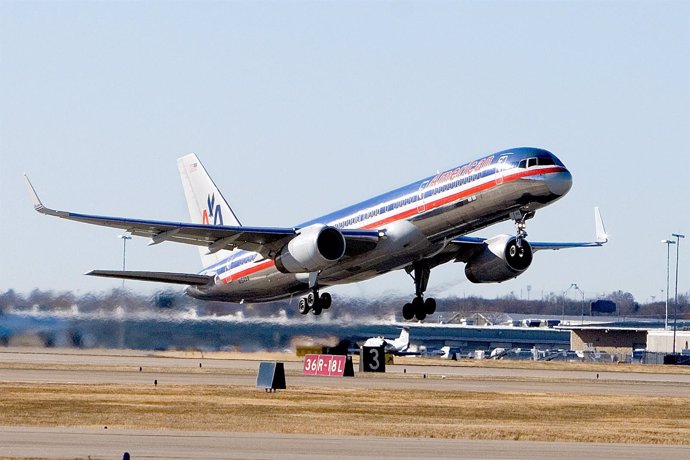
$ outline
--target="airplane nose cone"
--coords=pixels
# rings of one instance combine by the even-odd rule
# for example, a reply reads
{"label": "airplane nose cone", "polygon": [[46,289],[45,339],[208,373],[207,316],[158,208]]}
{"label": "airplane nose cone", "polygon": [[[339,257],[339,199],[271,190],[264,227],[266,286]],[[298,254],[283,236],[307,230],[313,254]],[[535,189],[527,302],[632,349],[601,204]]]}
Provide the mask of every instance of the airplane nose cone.
{"label": "airplane nose cone", "polygon": [[556,173],[550,175],[547,181],[548,187],[550,191],[554,194],[561,196],[565,195],[572,187],[572,176],[568,170],[564,170],[564,171]]}

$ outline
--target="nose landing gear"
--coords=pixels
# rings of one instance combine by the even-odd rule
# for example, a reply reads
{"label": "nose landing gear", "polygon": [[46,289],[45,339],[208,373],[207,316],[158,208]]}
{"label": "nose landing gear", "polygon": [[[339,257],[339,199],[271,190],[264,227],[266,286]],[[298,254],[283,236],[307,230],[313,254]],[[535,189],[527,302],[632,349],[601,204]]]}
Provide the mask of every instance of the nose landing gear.
{"label": "nose landing gear", "polygon": [[526,220],[532,218],[535,214],[532,210],[532,212],[520,210],[517,210],[510,213],[510,218],[515,222],[516,228],[516,244],[519,249],[522,245],[522,240],[528,236],[526,229]]}

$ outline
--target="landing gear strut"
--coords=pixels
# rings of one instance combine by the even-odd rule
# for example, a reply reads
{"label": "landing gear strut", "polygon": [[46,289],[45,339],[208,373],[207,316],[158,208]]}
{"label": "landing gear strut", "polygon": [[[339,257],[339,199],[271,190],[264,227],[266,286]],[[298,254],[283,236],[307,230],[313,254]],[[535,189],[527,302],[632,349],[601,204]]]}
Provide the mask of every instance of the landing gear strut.
{"label": "landing gear strut", "polygon": [[421,321],[426,318],[426,316],[434,313],[436,309],[436,303],[435,299],[431,298],[424,299],[423,295],[427,287],[431,270],[427,263],[421,262],[416,262],[406,270],[414,280],[415,284],[415,297],[412,302],[404,305],[402,312],[404,320],[410,320],[414,318]]}

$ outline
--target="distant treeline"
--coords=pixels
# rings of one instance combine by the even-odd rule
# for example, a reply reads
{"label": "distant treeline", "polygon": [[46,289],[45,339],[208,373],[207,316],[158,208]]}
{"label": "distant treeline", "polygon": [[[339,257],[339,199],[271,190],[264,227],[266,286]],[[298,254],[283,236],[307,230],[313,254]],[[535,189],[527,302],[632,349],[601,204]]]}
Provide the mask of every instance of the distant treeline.
{"label": "distant treeline", "polygon": [[[0,294],[0,312],[24,310],[35,310],[47,312],[67,312],[75,310],[81,313],[114,311],[120,309],[131,312],[166,310],[194,310],[198,316],[236,314],[241,311],[246,317],[268,317],[282,314],[290,317],[299,316],[295,302],[283,301],[261,304],[236,304],[195,300],[178,291],[161,291],[153,295],[142,295],[130,290],[116,289],[103,293],[89,293],[77,295],[71,292],[45,291],[36,289],[26,295],[10,290]],[[617,306],[616,316],[651,317],[663,317],[666,303],[658,301],[641,304],[629,292],[617,291],[604,296],[582,300],[570,298],[562,295],[550,294],[538,300],[524,300],[512,295],[491,299],[476,297],[453,297],[437,298],[438,306],[436,316],[441,315],[445,321],[456,315],[467,315],[477,312],[498,312],[543,315],[580,315],[582,311],[589,315],[590,302],[602,299],[614,301]],[[409,300],[405,297],[389,297],[377,299],[347,298],[334,296],[334,305],[325,313],[331,318],[343,318],[356,319],[361,317],[388,318],[394,315],[399,318],[402,305]],[[690,292],[679,296],[678,318],[690,319]]]}

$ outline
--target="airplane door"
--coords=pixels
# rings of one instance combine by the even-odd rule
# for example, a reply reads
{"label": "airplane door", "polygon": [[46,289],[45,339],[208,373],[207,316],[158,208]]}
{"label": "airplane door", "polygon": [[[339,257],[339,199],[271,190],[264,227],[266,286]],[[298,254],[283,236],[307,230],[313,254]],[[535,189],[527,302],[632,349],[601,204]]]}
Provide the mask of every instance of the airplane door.
{"label": "airplane door", "polygon": [[496,172],[495,181],[496,185],[501,185],[504,180],[504,172],[507,168],[506,163],[508,156],[504,155],[499,158],[496,165]]}
{"label": "airplane door", "polygon": [[429,181],[426,181],[422,183],[418,192],[417,211],[418,214],[422,213],[425,211],[426,205],[424,199],[424,193]]}

